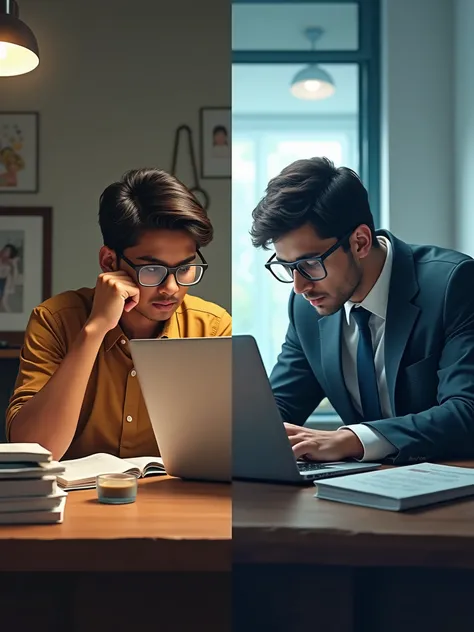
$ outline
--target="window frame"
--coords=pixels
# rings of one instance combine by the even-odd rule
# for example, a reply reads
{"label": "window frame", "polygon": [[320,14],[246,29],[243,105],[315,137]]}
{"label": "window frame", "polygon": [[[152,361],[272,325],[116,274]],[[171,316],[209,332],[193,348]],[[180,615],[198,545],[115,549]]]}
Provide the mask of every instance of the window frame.
{"label": "window frame", "polygon": [[359,174],[368,190],[370,203],[376,226],[380,227],[380,177],[381,151],[380,147],[381,127],[381,112],[380,95],[381,91],[380,68],[380,0],[232,0],[232,4],[358,4],[358,49],[350,50],[328,50],[320,49],[313,51],[307,50],[289,51],[241,50],[232,50],[232,64],[303,64],[308,63],[355,64],[359,65],[359,161],[360,167]]}

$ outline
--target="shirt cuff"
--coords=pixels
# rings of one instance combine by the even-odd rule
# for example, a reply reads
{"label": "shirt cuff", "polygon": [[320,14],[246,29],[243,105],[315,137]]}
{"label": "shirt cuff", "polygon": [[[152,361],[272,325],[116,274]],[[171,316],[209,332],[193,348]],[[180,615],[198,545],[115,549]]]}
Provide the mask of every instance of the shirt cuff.
{"label": "shirt cuff", "polygon": [[350,430],[357,436],[362,444],[364,451],[363,457],[355,460],[364,462],[369,461],[371,462],[380,460],[396,452],[396,448],[376,430],[363,424],[341,426],[338,430]]}

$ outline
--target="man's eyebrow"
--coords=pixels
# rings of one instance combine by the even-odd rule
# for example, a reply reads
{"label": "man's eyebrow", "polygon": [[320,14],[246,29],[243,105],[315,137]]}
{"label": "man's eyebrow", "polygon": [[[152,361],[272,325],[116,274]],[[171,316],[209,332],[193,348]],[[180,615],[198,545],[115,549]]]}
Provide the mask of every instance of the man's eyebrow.
{"label": "man's eyebrow", "polygon": [[[160,265],[167,267],[168,263],[165,262],[150,255],[146,255],[138,257],[137,256],[137,260],[146,261],[144,262]],[[192,255],[192,256],[188,258],[177,263],[176,266],[180,266],[194,262],[196,258],[196,255]],[[169,267],[174,267],[173,265]]]}
{"label": "man's eyebrow", "polygon": [[276,260],[280,263],[287,264],[303,259],[307,259],[316,258],[320,256],[320,253],[316,253],[312,252],[313,253],[309,253],[303,254],[293,261],[288,261],[276,256]]}

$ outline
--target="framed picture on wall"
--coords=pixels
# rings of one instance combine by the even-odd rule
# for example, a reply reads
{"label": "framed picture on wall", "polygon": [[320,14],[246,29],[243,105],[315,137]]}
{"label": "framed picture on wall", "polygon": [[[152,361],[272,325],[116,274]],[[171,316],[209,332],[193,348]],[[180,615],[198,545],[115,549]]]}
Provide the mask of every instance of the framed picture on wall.
{"label": "framed picture on wall", "polygon": [[32,310],[40,303],[51,296],[52,274],[52,209],[41,207],[24,208],[0,207],[0,341],[6,342],[11,346],[21,345],[26,327]]}
{"label": "framed picture on wall", "polygon": [[0,112],[0,192],[11,193],[37,193],[39,188],[39,116],[37,112]]}
{"label": "framed picture on wall", "polygon": [[230,107],[205,107],[200,109],[200,135],[201,157],[201,176],[203,179],[208,178],[231,178],[231,111]]}

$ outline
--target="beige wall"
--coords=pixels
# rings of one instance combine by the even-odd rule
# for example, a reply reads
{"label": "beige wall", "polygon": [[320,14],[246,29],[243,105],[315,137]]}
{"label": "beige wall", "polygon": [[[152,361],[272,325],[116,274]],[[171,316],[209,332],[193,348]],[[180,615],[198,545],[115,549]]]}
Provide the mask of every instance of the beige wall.
{"label": "beige wall", "polygon": [[[40,190],[38,194],[0,194],[0,206],[52,206],[54,215],[53,256],[53,293],[94,283],[99,272],[97,255],[101,242],[97,221],[98,197],[103,189],[128,169],[143,166],[154,166],[170,170],[175,128],[184,123],[192,126],[199,160],[199,108],[203,106],[229,106],[230,99],[230,3],[219,0],[175,0],[166,3],[155,0],[21,0],[21,16],[37,34],[41,52],[40,69],[21,77],[0,79],[0,110],[37,110],[40,114]],[[210,216],[215,228],[215,241],[203,251],[211,267],[196,293],[230,309],[231,296],[230,271],[230,180],[202,180],[201,184],[211,196]],[[186,184],[191,185],[189,168],[180,160],[178,175]]]}

